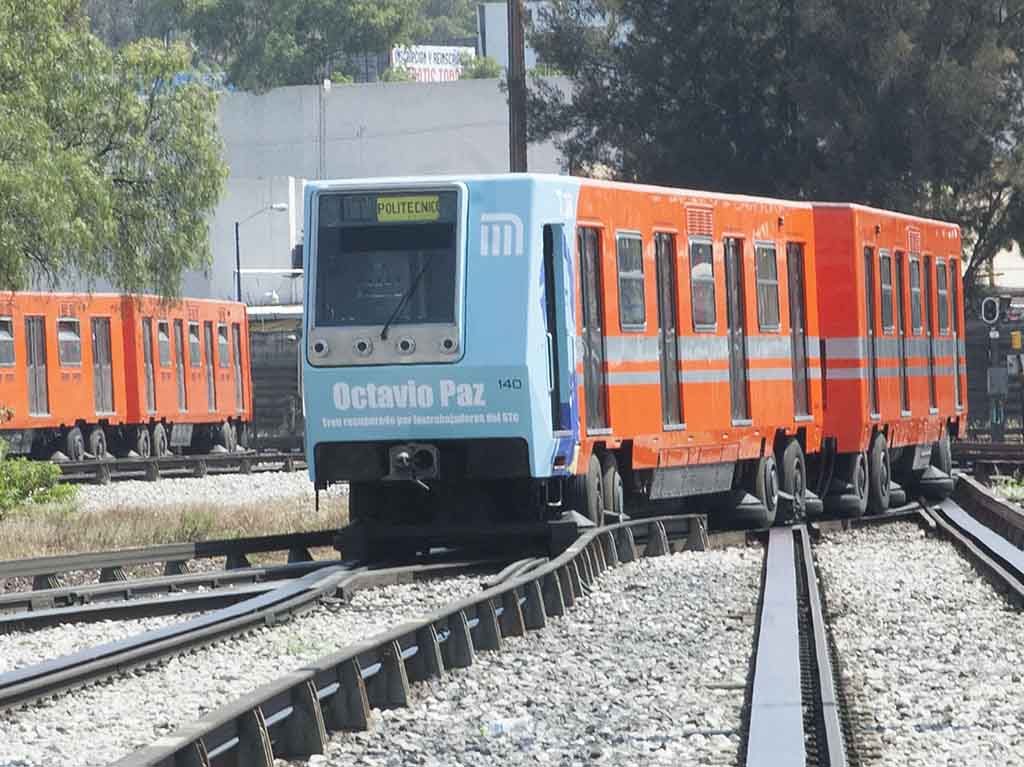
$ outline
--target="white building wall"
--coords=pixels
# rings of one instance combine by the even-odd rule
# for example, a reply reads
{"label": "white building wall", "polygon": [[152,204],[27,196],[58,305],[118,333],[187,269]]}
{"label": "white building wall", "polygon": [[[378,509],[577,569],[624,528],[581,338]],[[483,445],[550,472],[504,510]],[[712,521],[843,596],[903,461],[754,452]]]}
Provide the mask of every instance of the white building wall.
{"label": "white building wall", "polygon": [[[211,220],[212,267],[205,274],[189,274],[184,285],[185,295],[234,298],[234,222],[274,203],[288,202],[287,214],[266,210],[240,226],[240,251],[243,270],[257,268],[290,269],[291,247],[302,239],[304,179],[504,172],[508,167],[508,106],[498,80],[465,80],[447,83],[378,83],[332,86],[328,91],[318,86],[283,87],[264,94],[232,93],[223,95],[219,109],[219,123],[229,175],[224,195]],[[301,300],[302,279],[259,275],[243,275],[243,299],[254,305]],[[548,143],[529,147],[529,169],[541,172],[561,172],[559,158],[553,144]]]}

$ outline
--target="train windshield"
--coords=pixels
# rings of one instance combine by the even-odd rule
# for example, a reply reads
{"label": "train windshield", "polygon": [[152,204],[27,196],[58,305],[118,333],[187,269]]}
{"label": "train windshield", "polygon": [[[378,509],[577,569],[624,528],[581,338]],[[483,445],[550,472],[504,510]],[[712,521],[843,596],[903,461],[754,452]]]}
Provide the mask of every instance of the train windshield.
{"label": "train windshield", "polygon": [[437,192],[428,194],[336,194],[321,196],[317,231],[316,320],[317,326],[371,326],[451,323],[455,322],[456,250],[456,222],[457,196],[455,192]]}

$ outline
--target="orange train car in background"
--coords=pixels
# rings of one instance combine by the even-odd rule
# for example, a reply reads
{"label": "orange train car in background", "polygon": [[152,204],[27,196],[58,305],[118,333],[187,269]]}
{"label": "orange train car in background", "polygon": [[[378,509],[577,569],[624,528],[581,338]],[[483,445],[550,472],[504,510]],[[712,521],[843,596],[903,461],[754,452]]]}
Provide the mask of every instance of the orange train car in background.
{"label": "orange train car in background", "polygon": [[814,219],[818,274],[818,297],[825,375],[825,433],[835,439],[838,510],[854,514],[877,511],[905,502],[905,493],[921,487],[945,494],[952,490],[950,436],[959,436],[966,425],[965,403],[966,379],[963,316],[960,293],[961,236],[957,225],[849,204],[814,204]]}
{"label": "orange train car in background", "polygon": [[231,451],[242,441],[252,412],[248,351],[248,329],[244,304],[187,298],[174,303],[147,296],[25,293],[0,294],[0,402],[13,416],[0,429],[12,452],[47,458],[55,455],[73,460],[108,455],[163,455],[173,450],[206,450],[218,444]]}

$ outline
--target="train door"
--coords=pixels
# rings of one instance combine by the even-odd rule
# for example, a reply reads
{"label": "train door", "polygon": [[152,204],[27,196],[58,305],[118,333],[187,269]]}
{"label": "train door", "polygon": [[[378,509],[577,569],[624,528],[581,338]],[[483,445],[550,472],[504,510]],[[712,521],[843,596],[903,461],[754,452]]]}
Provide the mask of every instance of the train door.
{"label": "train door", "polygon": [[111,342],[111,327],[109,318],[91,318],[91,333],[93,360],[94,399],[96,415],[114,413],[112,371]]}
{"label": "train door", "polygon": [[666,426],[680,425],[682,421],[682,405],[680,395],[678,360],[678,322],[677,299],[676,247],[674,236],[666,233],[655,233],[655,242],[657,298],[659,330],[659,350],[663,421]]}
{"label": "train door", "polygon": [[931,410],[935,410],[937,406],[936,374],[935,357],[934,324],[933,313],[934,305],[933,292],[934,286],[932,257],[925,255],[924,260],[924,285],[926,298],[925,303],[926,316],[925,327],[927,346],[929,386],[929,404]]}
{"label": "train door", "polygon": [[874,264],[874,253],[872,248],[865,246],[864,255],[866,325],[867,330],[866,343],[869,406],[871,416],[879,415],[878,404],[879,399],[878,386],[876,337],[875,335],[876,319]]}
{"label": "train door", "polygon": [[[742,241],[735,238],[725,238],[725,266],[727,313],[729,340],[729,353],[731,408],[732,421],[749,421],[747,360],[745,340],[745,327],[742,259]],[[710,242],[707,246],[709,253],[711,249]]]}
{"label": "train door", "polygon": [[568,336],[565,307],[565,244],[562,225],[544,225],[543,230],[544,264],[544,298],[548,363],[548,381],[551,413],[551,425],[554,432],[571,431],[570,414],[568,404],[572,398],[567,390],[565,377],[570,368],[566,340]]}
{"label": "train door", "polygon": [[147,410],[151,413],[156,411],[155,379],[152,331],[152,318],[142,318],[144,376],[145,380]]}
{"label": "train door", "polygon": [[587,432],[608,429],[603,320],[603,299],[602,292],[600,235],[599,230],[592,228],[581,228],[578,237],[578,247],[581,265],[581,295],[583,307],[582,318],[583,323],[582,345],[584,368],[584,385],[586,401],[586,414]]}
{"label": "train door", "polygon": [[900,390],[901,411],[905,413],[910,412],[909,385],[907,370],[906,340],[905,296],[904,291],[904,254],[896,250],[895,257],[896,276],[895,274],[897,328],[897,352],[899,368]]}
{"label": "train door", "polygon": [[26,329],[27,365],[29,408],[30,415],[41,416],[49,414],[46,352],[45,317],[27,317],[25,321]]}
{"label": "train door", "polygon": [[175,337],[175,362],[177,383],[178,399],[178,407],[180,412],[187,412],[188,408],[185,366],[185,357],[184,324],[183,320],[178,319],[174,321]]}
{"label": "train door", "polygon": [[954,259],[949,259],[949,280],[952,302],[952,313],[951,322],[954,352],[954,376],[955,404],[957,409],[961,409],[963,405],[962,392],[961,369],[960,332],[960,319],[962,315],[959,303],[959,291],[961,278],[958,267],[958,261]]}
{"label": "train door", "polygon": [[787,262],[791,343],[792,349],[792,371],[794,391],[794,412],[796,416],[806,416],[810,415],[809,400],[806,337],[806,306],[804,246],[798,243],[787,243]]}
{"label": "train door", "polygon": [[237,323],[232,323],[232,358],[235,389],[236,410],[239,412],[244,412],[245,408],[242,370],[241,363],[241,344],[240,325]]}
{"label": "train door", "polygon": [[214,365],[214,350],[213,327],[212,322],[208,321],[204,323],[204,333],[206,360],[206,372],[208,409],[211,413],[217,410],[217,402]]}

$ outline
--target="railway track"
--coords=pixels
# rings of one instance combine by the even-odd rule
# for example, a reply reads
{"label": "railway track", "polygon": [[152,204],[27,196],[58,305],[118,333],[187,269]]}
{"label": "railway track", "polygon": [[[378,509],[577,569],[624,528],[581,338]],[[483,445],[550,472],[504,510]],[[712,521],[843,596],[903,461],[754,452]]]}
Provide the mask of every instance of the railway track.
{"label": "railway track", "polygon": [[61,482],[107,484],[116,480],[137,480],[156,481],[164,477],[202,477],[212,474],[252,473],[276,471],[292,472],[308,468],[302,452],[266,452],[240,451],[242,452],[209,453],[193,455],[172,455],[144,458],[139,457],[113,458],[57,462],[62,471]]}
{"label": "railway track", "polygon": [[[224,558],[223,571],[249,571],[232,573],[219,571],[193,574],[190,582],[195,586],[262,577],[261,572],[252,570],[249,555],[286,551],[289,563],[312,562],[310,549],[333,546],[336,530],[212,540],[79,554],[0,561],[0,579],[32,579],[32,590],[3,594],[0,603],[7,608],[36,609],[67,605],[121,594],[124,598],[169,590],[185,582],[174,580],[180,576],[188,576],[190,562]],[[129,579],[125,569],[134,565],[163,565],[164,579]],[[97,572],[99,585],[62,587],[60,578],[70,573],[82,571]]]}
{"label": "railway track", "polygon": [[[763,582],[742,726],[742,757],[746,765],[856,765],[876,747],[861,697],[842,688],[839,671],[845,659],[837,657],[827,601],[815,567],[815,541],[825,533],[914,520],[930,534],[952,541],[989,577],[1014,598],[1024,600],[1024,555],[973,516],[972,494],[985,490],[963,478],[955,499],[940,504],[908,506],[881,517],[801,525],[764,532],[708,533],[702,516],[629,521],[584,531],[563,553],[550,559],[534,556],[497,569],[479,591],[444,604],[418,620],[403,621],[368,638],[361,636],[212,710],[200,719],[117,761],[118,767],[161,765],[275,764],[276,759],[303,759],[326,751],[333,732],[368,728],[374,720],[373,710],[401,708],[412,704],[411,686],[430,680],[443,684],[449,670],[472,667],[479,654],[503,649],[506,639],[539,632],[554,618],[571,615],[578,602],[599,590],[599,577],[619,564],[682,550],[766,544]],[[95,672],[101,677],[127,664],[145,663],[149,654],[189,624],[202,627],[190,642],[213,641],[201,633],[244,618],[250,626],[278,620],[278,613],[348,593],[371,574],[357,563],[331,562],[272,589],[174,628],[155,632],[148,640],[90,651],[55,667],[23,671],[7,685],[0,676],[0,708],[61,690],[75,668],[103,660],[112,664]],[[434,574],[461,571],[465,563],[434,563]],[[393,575],[410,578],[408,569],[396,568]],[[1024,516],[1016,512],[1018,529],[1024,531]]]}

